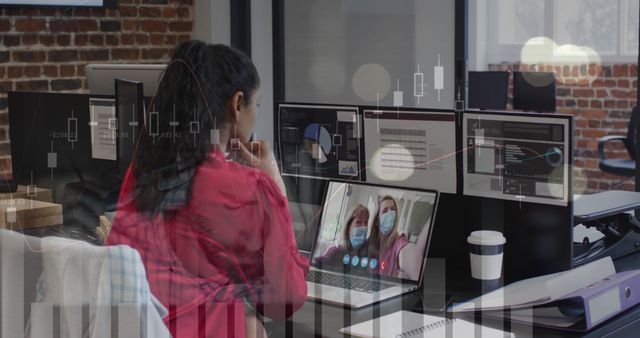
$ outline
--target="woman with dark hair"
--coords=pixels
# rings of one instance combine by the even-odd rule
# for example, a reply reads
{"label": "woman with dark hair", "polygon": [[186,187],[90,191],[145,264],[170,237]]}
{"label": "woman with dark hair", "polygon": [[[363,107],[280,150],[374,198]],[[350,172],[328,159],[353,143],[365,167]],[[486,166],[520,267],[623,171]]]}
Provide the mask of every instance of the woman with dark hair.
{"label": "woman with dark hair", "polygon": [[343,258],[348,254],[350,265],[352,257],[357,256],[358,260],[366,256],[366,249],[367,247],[366,238],[368,230],[369,211],[363,204],[357,204],[351,210],[343,228],[340,245],[335,245],[330,247],[320,256],[313,258],[313,264],[336,266],[341,267],[345,265]]}
{"label": "woman with dark hair", "polygon": [[273,318],[286,318],[304,303],[307,294],[305,278],[309,263],[298,254],[283,182],[269,146],[264,142],[248,142],[255,123],[257,102],[260,96],[258,74],[250,58],[227,46],[206,44],[199,41],[189,41],[177,47],[165,71],[150,105],[158,120],[152,120],[149,113],[131,165],[122,184],[117,212],[106,244],[128,244],[139,251],[145,265],[152,292],[170,311],[164,320],[174,337],[239,337],[265,334],[264,330],[253,310]]}
{"label": "woman with dark hair", "polygon": [[378,209],[374,215],[372,226],[371,234],[368,240],[368,252],[370,259],[374,258],[378,260],[378,268],[381,275],[406,278],[418,281],[421,271],[423,254],[429,234],[429,224],[424,225],[421,230],[415,243],[410,242],[405,234],[398,231],[398,222],[400,211],[395,198],[389,195],[385,195],[378,199]]}

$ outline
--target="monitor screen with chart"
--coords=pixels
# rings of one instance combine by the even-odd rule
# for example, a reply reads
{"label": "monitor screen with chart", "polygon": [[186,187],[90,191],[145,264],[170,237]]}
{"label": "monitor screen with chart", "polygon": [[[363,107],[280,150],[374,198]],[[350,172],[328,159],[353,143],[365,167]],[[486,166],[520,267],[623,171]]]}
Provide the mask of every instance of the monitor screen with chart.
{"label": "monitor screen with chart", "polygon": [[308,105],[298,104],[279,104],[276,117],[277,149],[283,175],[328,179],[362,179],[362,158],[361,149],[362,135],[358,107],[348,106]]}
{"label": "monitor screen with chart", "polygon": [[463,120],[463,142],[465,143],[463,155],[464,195],[564,206],[569,202],[571,159],[571,117],[562,115],[549,115],[502,113],[465,113]]}
{"label": "monitor screen with chart", "polygon": [[419,110],[393,110],[365,109],[363,113],[364,119],[366,171],[366,181],[372,183],[437,190],[446,193],[456,193],[456,134],[455,113],[451,111]]}

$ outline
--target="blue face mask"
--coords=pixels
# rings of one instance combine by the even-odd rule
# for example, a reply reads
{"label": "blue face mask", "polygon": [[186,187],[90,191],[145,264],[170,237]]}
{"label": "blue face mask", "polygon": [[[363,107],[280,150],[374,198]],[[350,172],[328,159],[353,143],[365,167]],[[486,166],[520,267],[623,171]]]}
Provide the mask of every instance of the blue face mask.
{"label": "blue face mask", "polygon": [[367,228],[365,227],[359,227],[351,229],[350,234],[350,239],[351,245],[355,248],[359,248],[365,241],[366,234],[367,232]]}
{"label": "blue face mask", "polygon": [[390,210],[380,216],[380,221],[379,228],[381,232],[385,235],[389,235],[393,228],[395,224],[396,216],[396,211],[394,210]]}

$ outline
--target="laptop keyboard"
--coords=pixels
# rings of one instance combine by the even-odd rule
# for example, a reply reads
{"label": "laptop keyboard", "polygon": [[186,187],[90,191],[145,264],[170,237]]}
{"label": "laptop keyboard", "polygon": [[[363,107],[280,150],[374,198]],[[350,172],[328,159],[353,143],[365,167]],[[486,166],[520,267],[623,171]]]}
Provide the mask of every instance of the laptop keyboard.
{"label": "laptop keyboard", "polygon": [[371,293],[386,289],[395,285],[378,281],[355,278],[336,274],[324,273],[320,271],[311,270],[307,276],[307,281],[314,283],[337,287],[352,290]]}

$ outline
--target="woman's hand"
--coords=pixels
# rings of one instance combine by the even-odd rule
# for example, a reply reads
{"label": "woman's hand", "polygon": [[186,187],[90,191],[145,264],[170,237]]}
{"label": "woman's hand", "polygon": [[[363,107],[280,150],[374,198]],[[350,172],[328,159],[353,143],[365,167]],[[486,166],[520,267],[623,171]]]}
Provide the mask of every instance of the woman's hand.
{"label": "woman's hand", "polygon": [[283,193],[286,197],[286,188],[280,174],[278,166],[268,141],[255,141],[244,144],[237,139],[230,139],[231,147],[235,160],[239,160],[245,165],[253,167],[261,170],[271,177],[272,177]]}

